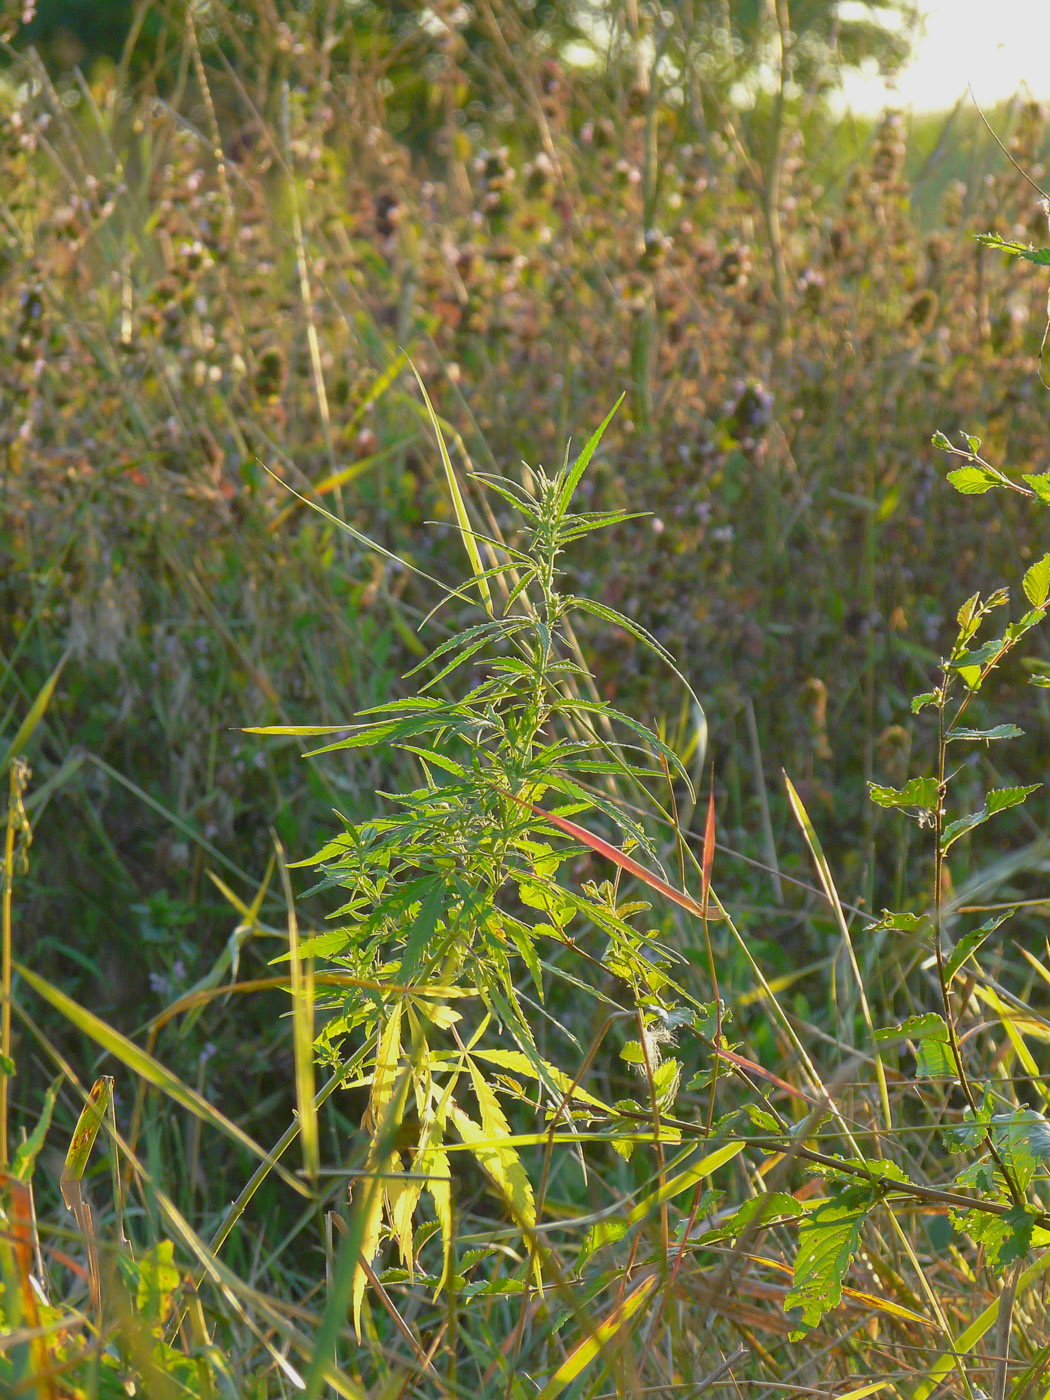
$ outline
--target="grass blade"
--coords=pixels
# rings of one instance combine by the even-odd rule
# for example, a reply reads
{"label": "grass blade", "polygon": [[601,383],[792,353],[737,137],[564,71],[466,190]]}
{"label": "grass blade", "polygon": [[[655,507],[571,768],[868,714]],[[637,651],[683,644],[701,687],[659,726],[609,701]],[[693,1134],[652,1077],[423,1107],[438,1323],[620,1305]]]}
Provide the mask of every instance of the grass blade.
{"label": "grass blade", "polygon": [[454,509],[461,531],[474,576],[482,596],[485,608],[489,616],[493,616],[493,604],[486,574],[465,504],[445,443],[439,422],[422,379],[413,364],[413,371],[423,397],[427,411],[436,435]]}
{"label": "grass blade", "polygon": [[249,1135],[158,1061],[117,1030],[111,1027],[30,969],[15,962],[15,970],[32,989],[70,1022],[130,1071],[162,1091],[201,1120],[271,1166],[298,1195],[310,1196],[309,1188],[276,1162]]}

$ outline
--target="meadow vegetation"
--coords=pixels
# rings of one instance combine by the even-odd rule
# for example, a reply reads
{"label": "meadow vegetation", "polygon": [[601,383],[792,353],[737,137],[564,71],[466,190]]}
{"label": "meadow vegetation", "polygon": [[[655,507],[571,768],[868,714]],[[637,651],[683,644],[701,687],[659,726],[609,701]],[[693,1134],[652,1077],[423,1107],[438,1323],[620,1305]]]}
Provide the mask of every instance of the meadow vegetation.
{"label": "meadow vegetation", "polygon": [[402,31],[323,7],[146,7],[119,57],[79,69],[23,45],[0,74],[0,771],[5,795],[1,1097],[0,1382],[15,1396],[640,1396],[644,1394],[1047,1395],[1047,835],[1042,812],[1050,671],[1045,451],[1047,215],[1039,203],[1048,114],[1023,101],[989,114],[1003,152],[975,114],[856,121],[782,83],[745,104],[717,56],[642,6],[601,67],[575,67],[538,42],[521,6],[483,3]]}

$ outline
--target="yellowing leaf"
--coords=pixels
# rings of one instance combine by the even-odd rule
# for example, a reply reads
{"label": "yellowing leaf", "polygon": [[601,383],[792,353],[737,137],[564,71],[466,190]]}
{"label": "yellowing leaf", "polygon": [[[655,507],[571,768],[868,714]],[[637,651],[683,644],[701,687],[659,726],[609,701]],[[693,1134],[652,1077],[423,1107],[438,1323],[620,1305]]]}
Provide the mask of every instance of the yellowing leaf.
{"label": "yellowing leaf", "polygon": [[535,1224],[535,1205],[532,1187],[516,1149],[500,1140],[507,1135],[493,1125],[489,1130],[472,1120],[458,1105],[449,1104],[449,1116],[463,1142],[494,1183],[504,1199],[516,1222],[528,1225]]}
{"label": "yellowing leaf", "polygon": [[435,1213],[440,1229],[443,1246],[443,1263],[442,1274],[438,1284],[438,1292],[444,1287],[450,1275],[452,1260],[451,1254],[453,1233],[452,1224],[450,1168],[448,1156],[441,1148],[438,1139],[419,1149],[413,1169],[424,1178],[425,1188],[433,1200]]}
{"label": "yellowing leaf", "polygon": [[359,1341],[361,1337],[360,1321],[361,1308],[367,1283],[367,1275],[360,1261],[371,1262],[378,1249],[381,1231],[384,1193],[381,1188],[381,1182],[378,1176],[365,1180],[360,1196],[359,1208],[363,1213],[360,1255],[354,1273],[351,1298],[354,1327]]}
{"label": "yellowing leaf", "polygon": [[392,1231],[397,1241],[402,1261],[412,1276],[414,1255],[412,1224],[413,1214],[422,1191],[422,1185],[415,1176],[398,1178],[397,1173],[402,1172],[402,1163],[399,1155],[394,1153],[389,1163],[385,1183],[386,1205]]}
{"label": "yellowing leaf", "polygon": [[143,1256],[139,1264],[139,1276],[137,1292],[137,1304],[140,1314],[148,1320],[155,1335],[159,1336],[170,1313],[173,1297],[180,1283],[180,1273],[174,1262],[174,1246],[172,1240],[162,1239]]}
{"label": "yellowing leaf", "polygon": [[394,1006],[379,1039],[370,1096],[369,1108],[366,1124],[374,1134],[389,1130],[393,1125],[384,1122],[397,1079],[400,1056],[400,1041],[402,1004],[399,1000]]}

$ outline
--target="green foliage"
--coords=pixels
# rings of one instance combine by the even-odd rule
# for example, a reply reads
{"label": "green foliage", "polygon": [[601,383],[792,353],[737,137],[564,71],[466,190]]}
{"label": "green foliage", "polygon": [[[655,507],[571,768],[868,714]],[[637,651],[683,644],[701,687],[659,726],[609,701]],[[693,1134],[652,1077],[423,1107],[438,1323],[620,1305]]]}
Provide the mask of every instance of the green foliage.
{"label": "green foliage", "polygon": [[842,1283],[860,1242],[861,1232],[872,1203],[862,1198],[859,1202],[836,1199],[824,1203],[806,1215],[799,1229],[798,1249],[795,1261],[792,1286],[785,1298],[785,1309],[801,1309],[800,1321],[804,1326],[793,1335],[800,1337],[841,1301]]}
{"label": "green foliage", "polygon": [[[36,1300],[39,1326],[7,1327],[2,1383],[31,1392],[49,1370],[85,1394],[638,1394],[691,1380],[832,1394],[857,1384],[1019,1395],[1045,1368],[1047,1220],[1043,793],[1047,605],[1045,403],[1026,375],[1044,318],[1043,217],[1007,170],[990,175],[977,123],[838,122],[793,92],[833,79],[829,5],[732,6],[737,52],[709,5],[627,7],[595,70],[561,64],[545,40],[567,8],[485,3],[433,22],[426,7],[334,6],[152,7],[129,62],[76,72],[15,55],[3,87],[0,383],[15,409],[0,425],[0,751],[11,760],[5,860],[4,1162],[2,1305],[8,1319]],[[102,1050],[114,1097],[64,1204],[55,1178],[89,1089],[74,1076]],[[1045,118],[1026,104],[990,115],[1021,162],[1044,159]],[[623,406],[558,473],[508,479],[505,464],[559,455],[569,432],[600,421],[622,387]],[[913,425],[958,420],[961,405],[979,433],[936,437],[958,491],[942,491]],[[282,854],[313,851],[314,899],[295,899]],[[1018,243],[1010,261],[961,233],[996,224]],[[695,820],[710,738],[715,766],[707,824]],[[243,725],[281,731],[264,745],[236,736]]]}
{"label": "green foliage", "polygon": [[[591,679],[571,657],[571,616],[587,604],[563,589],[561,556],[567,545],[630,517],[623,512],[572,513],[572,499],[613,415],[609,414],[576,459],[555,476],[530,469],[531,489],[500,478],[483,477],[484,485],[520,514],[519,546],[476,536],[439,428],[438,439],[460,529],[488,619],[437,646],[411,673],[430,672],[423,693],[454,674],[460,695],[446,700],[424,694],[371,709],[349,736],[325,747],[326,752],[390,745],[418,761],[422,784],[392,797],[393,812],[350,825],[304,865],[321,866],[327,884],[350,894],[332,916],[342,922],[338,934],[303,946],[368,987],[330,1005],[317,1050],[339,1069],[350,1064],[369,1084],[367,1172],[384,1184],[368,1192],[361,1251],[369,1265],[386,1229],[395,1240],[410,1277],[417,1249],[414,1214],[424,1192],[430,1194],[442,1244],[441,1283],[453,1277],[455,1243],[449,1194],[450,1138],[472,1154],[530,1248],[538,1281],[546,1273],[534,1240],[537,1197],[500,1100],[525,1098],[523,1079],[545,1099],[550,1144],[565,1142],[558,1120],[585,1126],[589,1140],[622,1143],[625,1110],[576,1089],[572,1076],[540,1055],[534,1023],[536,1003],[518,990],[519,962],[543,1004],[545,949],[597,938],[607,945],[599,960],[624,986],[625,1004],[607,1003],[611,1018],[628,1017],[642,1033],[620,1053],[648,1082],[652,1115],[674,1114],[681,1074],[678,1060],[661,1056],[662,1024],[682,1024],[666,951],[630,921],[649,910],[644,902],[622,903],[609,881],[587,883],[579,893],[559,883],[559,871],[580,847],[550,843],[542,795],[562,803],[551,822],[588,808],[619,825],[624,840],[656,857],[645,831],[599,791],[615,781],[642,785],[661,775],[654,758],[690,782],[679,757],[653,732],[595,698]],[[410,1109],[418,1126],[410,1151],[399,1145],[399,1128]],[[357,1329],[368,1276],[361,1267],[351,1296]],[[514,1048],[494,1049],[484,1038],[497,1024]],[[595,841],[617,864],[638,868],[613,846]],[[483,571],[479,543],[504,561]],[[621,723],[631,738],[630,750],[611,736]],[[467,666],[482,679],[462,685]],[[493,613],[493,589],[502,597],[500,615]]]}

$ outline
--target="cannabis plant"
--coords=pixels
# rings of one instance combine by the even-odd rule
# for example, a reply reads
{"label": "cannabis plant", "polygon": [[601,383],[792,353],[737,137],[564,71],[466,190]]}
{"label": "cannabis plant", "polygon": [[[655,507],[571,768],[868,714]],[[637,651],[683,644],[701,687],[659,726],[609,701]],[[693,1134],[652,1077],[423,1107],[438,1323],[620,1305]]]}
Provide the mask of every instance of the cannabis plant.
{"label": "cannabis plant", "polygon": [[[565,587],[561,555],[577,539],[633,518],[627,511],[577,512],[573,498],[613,413],[557,474],[527,469],[521,482],[480,474],[475,479],[519,521],[513,545],[497,527],[486,535],[473,528],[435,416],[434,424],[482,619],[440,642],[410,675],[421,678],[417,694],[374,707],[317,754],[384,745],[412,758],[420,781],[408,791],[380,794],[381,810],[344,828],[306,863],[345,893],[334,930],[301,943],[299,957],[323,959],[344,987],[323,1004],[316,1054],[368,1089],[363,1125],[368,1142],[353,1188],[359,1266],[351,1290],[358,1323],[371,1264],[385,1232],[395,1243],[409,1276],[435,1221],[442,1241],[441,1262],[429,1272],[439,1288],[454,1275],[453,1160],[463,1150],[475,1160],[526,1247],[536,1282],[542,1287],[551,1261],[537,1230],[553,1147],[561,1141],[583,1155],[587,1143],[606,1140],[626,1157],[643,1140],[660,1152],[681,1133],[663,1121],[673,1110],[681,1076],[678,1059],[663,1052],[680,1026],[709,1009],[686,1006],[668,971],[676,957],[645,922],[648,904],[619,892],[616,876],[623,870],[700,913],[700,905],[665,879],[654,843],[623,797],[631,788],[650,801],[658,783],[693,791],[683,758],[655,732],[597,697],[571,623],[581,612],[629,634],[673,666],[660,643],[636,622]],[[638,1074],[639,1098],[606,1103],[582,1082],[604,1036],[621,1022],[634,1028],[620,1051]],[[540,1051],[550,978],[569,984],[583,1015],[560,1026],[575,1058],[558,1063]],[[542,1120],[540,1131],[514,1133],[508,1114],[515,1103]],[[585,811],[618,836],[619,846],[573,820]],[[527,1147],[546,1150],[537,1179],[526,1167]],[[582,858],[598,855],[598,869],[576,880]],[[265,733],[324,734],[330,730],[277,728]],[[428,1197],[430,1226],[419,1222]]]}

